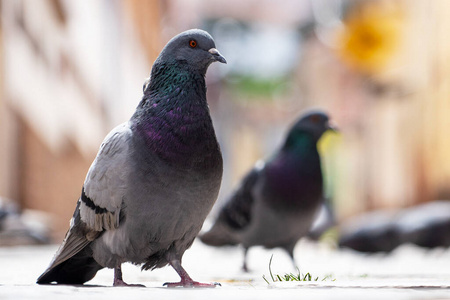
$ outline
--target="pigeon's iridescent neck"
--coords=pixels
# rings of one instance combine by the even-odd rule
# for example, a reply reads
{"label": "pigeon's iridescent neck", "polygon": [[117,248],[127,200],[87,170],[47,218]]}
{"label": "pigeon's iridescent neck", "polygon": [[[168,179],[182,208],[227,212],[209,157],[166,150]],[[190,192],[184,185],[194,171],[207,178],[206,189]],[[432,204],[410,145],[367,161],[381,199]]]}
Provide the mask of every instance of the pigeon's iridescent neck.
{"label": "pigeon's iridescent neck", "polygon": [[216,155],[219,151],[206,99],[206,90],[204,77],[183,67],[169,65],[165,65],[152,71],[152,79],[136,112],[132,119],[136,132],[146,143],[149,148],[161,158],[173,162],[183,162],[192,163],[198,159],[197,163],[207,161],[209,153]]}
{"label": "pigeon's iridescent neck", "polygon": [[204,75],[193,69],[182,62],[179,61],[171,63],[159,63],[154,65],[152,69],[151,80],[149,86],[145,92],[145,94],[149,94],[157,99],[166,96],[171,96],[178,93],[180,89],[185,89],[186,91],[194,89],[194,92],[202,93],[206,94],[206,87]]}
{"label": "pigeon's iridescent neck", "polygon": [[290,132],[283,146],[283,150],[289,151],[295,153],[304,153],[312,151],[315,151],[317,142],[311,134],[307,132],[299,131],[293,131],[295,132]]}
{"label": "pigeon's iridescent neck", "polygon": [[204,113],[205,109],[209,117],[209,112],[206,100],[206,87],[205,78],[198,72],[192,69],[187,64],[179,63],[158,63],[153,66],[151,76],[150,82],[144,92],[143,98],[138,106],[136,113],[134,117],[138,116],[145,119],[147,116],[162,115],[168,114],[176,118],[181,114],[192,116],[192,112],[195,116],[200,110]]}

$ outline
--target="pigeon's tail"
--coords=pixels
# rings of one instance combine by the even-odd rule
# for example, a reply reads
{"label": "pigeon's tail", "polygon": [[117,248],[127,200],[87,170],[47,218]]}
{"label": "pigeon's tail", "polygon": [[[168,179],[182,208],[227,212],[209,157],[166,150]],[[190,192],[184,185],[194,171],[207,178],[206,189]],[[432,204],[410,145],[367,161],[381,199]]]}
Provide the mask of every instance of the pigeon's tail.
{"label": "pigeon's tail", "polygon": [[236,236],[230,229],[220,222],[217,222],[209,231],[199,236],[200,240],[204,243],[211,246],[217,246],[215,247],[230,245],[235,245],[240,244]]}
{"label": "pigeon's tail", "polygon": [[38,278],[37,283],[40,284],[49,284],[53,282],[60,284],[82,284],[92,279],[99,270],[104,268],[96,262],[92,256],[89,248],[85,248],[69,259],[55,266],[50,267]]}

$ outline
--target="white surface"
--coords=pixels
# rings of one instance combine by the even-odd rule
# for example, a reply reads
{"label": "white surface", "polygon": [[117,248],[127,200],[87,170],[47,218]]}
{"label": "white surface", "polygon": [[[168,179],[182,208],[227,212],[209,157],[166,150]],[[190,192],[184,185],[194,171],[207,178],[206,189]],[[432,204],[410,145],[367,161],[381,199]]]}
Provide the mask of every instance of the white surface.
{"label": "white surface", "polygon": [[450,299],[450,249],[437,249],[429,251],[412,246],[403,246],[389,255],[377,255],[367,256],[346,250],[333,250],[323,245],[302,241],[296,246],[296,255],[302,273],[309,273],[321,279],[328,275],[336,279],[316,282],[280,282],[268,284],[262,279],[263,274],[271,282],[268,266],[270,257],[273,253],[272,271],[275,275],[295,271],[287,255],[280,249],[268,250],[257,247],[251,249],[249,253],[249,267],[253,271],[248,274],[241,272],[242,248],[210,248],[197,241],[185,254],[183,264],[193,279],[204,282],[219,282],[223,285],[214,289],[168,289],[162,286],[163,282],[180,280],[175,272],[169,267],[152,271],[140,271],[139,267],[128,264],[123,266],[124,280],[129,283],[143,283],[147,288],[112,287],[113,271],[108,269],[102,270],[84,287],[64,286],[40,286],[35,284],[35,279],[45,270],[58,246],[0,248],[0,299],[140,299],[144,297],[154,299],[306,299],[393,299]]}

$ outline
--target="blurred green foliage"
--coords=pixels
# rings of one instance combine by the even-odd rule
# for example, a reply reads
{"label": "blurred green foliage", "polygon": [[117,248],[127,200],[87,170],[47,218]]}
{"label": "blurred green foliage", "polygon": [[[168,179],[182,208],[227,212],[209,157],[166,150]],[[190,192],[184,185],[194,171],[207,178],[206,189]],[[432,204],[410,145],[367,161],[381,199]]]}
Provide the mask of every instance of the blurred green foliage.
{"label": "blurred green foliage", "polygon": [[288,79],[284,77],[274,78],[259,78],[254,76],[236,75],[228,77],[228,88],[232,95],[232,98],[238,101],[273,101],[278,97],[285,96],[288,92]]}

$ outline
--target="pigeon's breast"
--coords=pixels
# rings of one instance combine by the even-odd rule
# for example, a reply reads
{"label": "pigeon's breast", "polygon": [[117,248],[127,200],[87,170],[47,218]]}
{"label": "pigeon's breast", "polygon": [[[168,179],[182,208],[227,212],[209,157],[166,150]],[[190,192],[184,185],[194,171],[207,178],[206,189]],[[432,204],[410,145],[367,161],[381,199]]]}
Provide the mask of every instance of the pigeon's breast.
{"label": "pigeon's breast", "polygon": [[138,124],[136,128],[136,138],[138,143],[143,142],[144,151],[143,156],[147,154],[157,156],[162,160],[172,165],[176,165],[181,168],[192,169],[192,168],[205,171],[212,171],[215,169],[221,169],[222,163],[222,158],[220,150],[209,113],[209,110],[205,103],[188,102],[186,103],[176,99],[168,98],[153,104],[145,120]]}
{"label": "pigeon's breast", "polygon": [[119,258],[136,263],[143,263],[150,256],[161,251],[165,251],[171,247],[177,252],[182,253],[188,248],[200,230],[204,220],[214,204],[217,198],[221,180],[222,171],[221,160],[219,167],[202,170],[195,168],[188,169],[169,162],[154,154],[148,154],[144,160],[141,154],[133,159],[134,171],[128,178],[128,188],[124,197],[123,214],[119,228],[103,236],[101,245],[105,248],[100,252],[111,253],[111,258],[104,257],[106,263],[113,265]]}
{"label": "pigeon's breast", "polygon": [[[163,189],[162,194],[180,193],[189,194],[198,188],[202,193],[202,187],[206,190],[212,189],[214,193],[218,190],[222,176],[223,164],[221,152],[217,141],[209,114],[203,116],[201,111],[196,113],[186,113],[181,110],[156,115],[138,131],[134,139],[136,145],[132,160],[134,161],[139,172],[134,177],[138,180],[142,179],[144,185],[149,184],[161,187],[170,186],[167,190]],[[171,185],[174,180],[175,184]]]}
{"label": "pigeon's breast", "polygon": [[318,155],[312,155],[297,157],[288,153],[287,155],[281,155],[266,167],[259,187],[261,196],[269,206],[279,209],[285,209],[290,210],[303,209],[311,206],[315,207],[322,197],[323,187],[323,181],[319,156]]}
{"label": "pigeon's breast", "polygon": [[[153,253],[172,247],[181,253],[188,248],[201,228],[203,222],[216,200],[220,186],[222,174],[222,156],[214,132],[210,118],[200,119],[192,113],[176,118],[169,113],[166,114],[154,114],[144,122],[138,123],[134,126],[133,147],[129,157],[133,172],[128,175],[128,188],[124,197],[123,217],[119,229],[108,240],[108,247],[111,247],[111,252],[120,256],[125,255],[131,262],[140,263]],[[121,230],[128,234],[120,234]]]}

